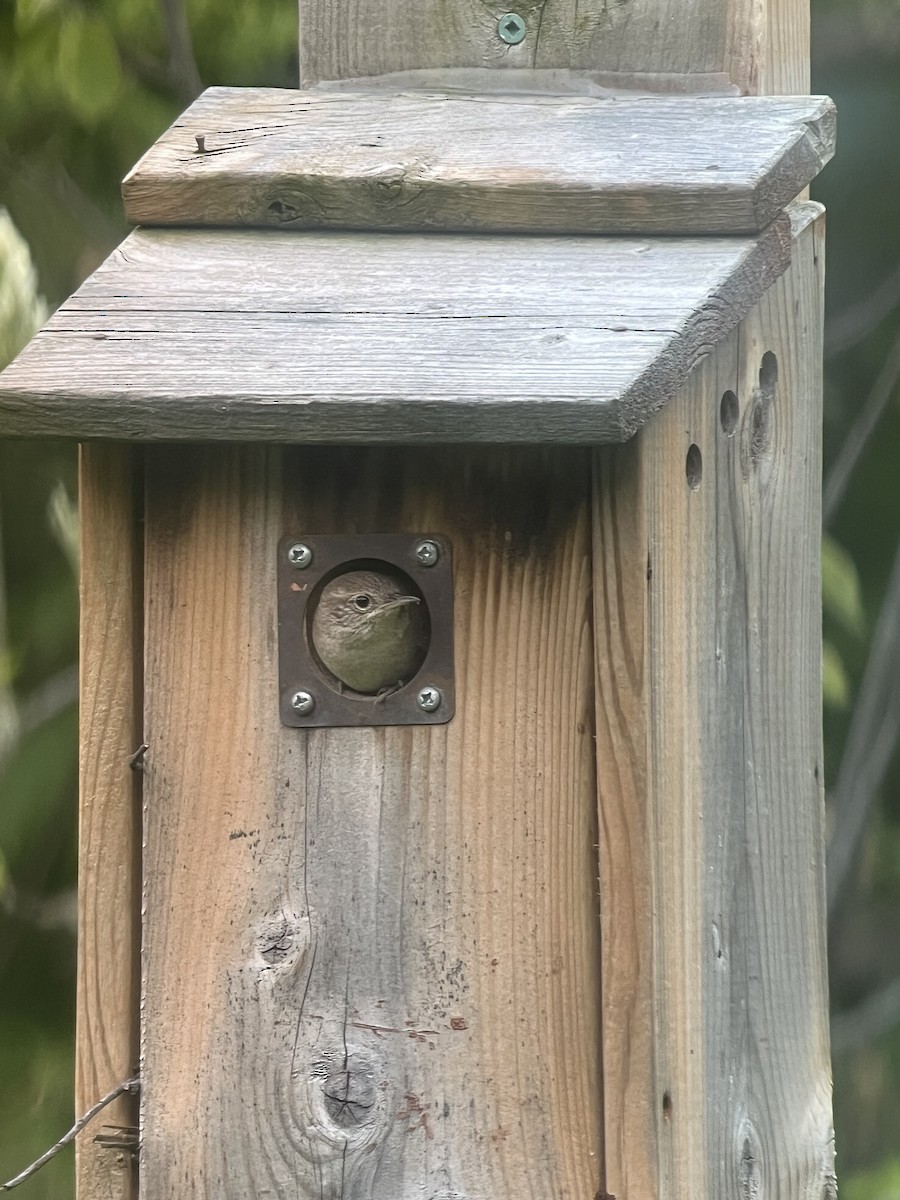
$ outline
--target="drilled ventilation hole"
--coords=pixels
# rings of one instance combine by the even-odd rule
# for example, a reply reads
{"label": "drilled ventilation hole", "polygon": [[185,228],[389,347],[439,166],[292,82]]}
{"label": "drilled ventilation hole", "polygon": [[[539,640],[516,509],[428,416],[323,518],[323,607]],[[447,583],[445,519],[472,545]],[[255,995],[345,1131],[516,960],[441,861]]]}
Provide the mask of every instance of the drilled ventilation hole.
{"label": "drilled ventilation hole", "polygon": [[773,392],[778,380],[778,363],[776,355],[770,351],[766,351],[763,355],[761,362],[759,373],[759,385],[761,390],[769,393]]}
{"label": "drilled ventilation hole", "polygon": [[695,490],[699,487],[702,477],[702,455],[698,446],[692,443],[687,452],[685,468],[687,482],[690,489]]}
{"label": "drilled ventilation hole", "polygon": [[722,396],[720,404],[720,421],[723,432],[730,437],[735,433],[739,417],[739,403],[736,394],[730,390],[726,390]]}

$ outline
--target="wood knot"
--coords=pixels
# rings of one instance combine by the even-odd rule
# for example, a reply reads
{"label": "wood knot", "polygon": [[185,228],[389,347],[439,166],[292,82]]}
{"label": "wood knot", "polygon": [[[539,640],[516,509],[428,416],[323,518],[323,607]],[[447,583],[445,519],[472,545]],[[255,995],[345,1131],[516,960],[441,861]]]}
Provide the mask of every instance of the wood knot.
{"label": "wood knot", "polygon": [[376,196],[383,201],[406,204],[415,199],[423,189],[422,184],[412,179],[407,168],[398,167],[385,169],[372,179]]}
{"label": "wood knot", "polygon": [[268,204],[267,212],[273,223],[283,224],[295,221],[303,215],[296,206],[287,201],[280,199],[275,199]]}
{"label": "wood knot", "polygon": [[344,1131],[348,1131],[372,1125],[377,1115],[379,1095],[376,1072],[367,1056],[355,1051],[347,1054],[341,1061],[330,1066],[321,1082],[322,1103],[330,1121]]}
{"label": "wood knot", "polygon": [[293,913],[279,912],[266,917],[255,933],[256,950],[265,967],[277,967],[303,956],[309,942],[309,925],[308,920]]}
{"label": "wood knot", "polygon": [[749,455],[751,462],[755,465],[759,463],[769,449],[771,442],[772,408],[772,397],[762,393],[758,393],[751,404],[750,413]]}
{"label": "wood knot", "polygon": [[762,1187],[762,1174],[760,1158],[761,1147],[755,1130],[749,1120],[745,1120],[739,1130],[738,1147],[739,1157],[737,1165],[738,1183],[738,1194],[742,1200],[758,1200]]}
{"label": "wood knot", "polygon": [[762,357],[758,376],[759,382],[753,393],[744,421],[742,455],[745,478],[771,457],[775,428],[775,406],[778,376],[778,364],[776,354],[767,350]]}
{"label": "wood knot", "polygon": [[404,180],[402,172],[397,171],[395,172],[385,173],[374,180],[375,186],[381,195],[393,198],[402,192]]}

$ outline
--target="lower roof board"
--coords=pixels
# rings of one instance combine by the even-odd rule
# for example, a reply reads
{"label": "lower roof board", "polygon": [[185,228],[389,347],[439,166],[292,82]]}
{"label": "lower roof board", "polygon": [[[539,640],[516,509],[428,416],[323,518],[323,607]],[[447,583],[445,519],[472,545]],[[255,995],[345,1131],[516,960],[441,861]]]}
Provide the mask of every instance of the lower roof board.
{"label": "lower roof board", "polygon": [[[749,237],[631,238],[163,229],[136,230],[60,309],[0,379],[0,434],[101,439],[315,442],[614,442],[626,439],[672,396],[695,362],[726,336],[791,261],[791,219],[785,214],[760,233]],[[818,206],[799,205],[793,224],[804,223]]]}

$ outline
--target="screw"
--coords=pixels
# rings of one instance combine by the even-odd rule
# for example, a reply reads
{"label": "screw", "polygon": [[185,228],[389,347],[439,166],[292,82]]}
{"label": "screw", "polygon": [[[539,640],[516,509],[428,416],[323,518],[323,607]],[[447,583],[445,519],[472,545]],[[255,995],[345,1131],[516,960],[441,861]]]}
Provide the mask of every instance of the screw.
{"label": "screw", "polygon": [[524,40],[526,33],[526,25],[524,20],[518,13],[508,12],[501,17],[498,23],[498,34],[505,43],[516,46]]}
{"label": "screw", "polygon": [[425,712],[433,712],[440,707],[442,700],[442,694],[438,688],[430,686],[426,686],[420,690],[417,696],[417,705]]}
{"label": "screw", "polygon": [[299,542],[292,545],[288,551],[288,558],[292,566],[298,569],[305,569],[311,565],[313,558],[313,554],[312,549],[307,545]]}
{"label": "screw", "polygon": [[438,562],[440,555],[440,548],[438,544],[432,540],[427,539],[418,543],[415,549],[415,556],[420,565],[424,567],[432,567]]}
{"label": "screw", "polygon": [[313,697],[309,692],[301,690],[295,693],[291,699],[291,706],[299,715],[307,715],[312,712],[315,706],[315,701]]}

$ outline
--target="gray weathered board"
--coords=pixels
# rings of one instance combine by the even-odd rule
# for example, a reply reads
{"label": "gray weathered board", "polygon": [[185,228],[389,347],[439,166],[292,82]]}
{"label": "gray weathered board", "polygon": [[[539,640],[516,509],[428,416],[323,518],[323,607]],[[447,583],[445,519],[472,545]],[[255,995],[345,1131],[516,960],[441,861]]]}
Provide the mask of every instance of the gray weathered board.
{"label": "gray weathered board", "polygon": [[646,97],[639,99],[599,99],[582,96],[399,94],[337,94],[269,89],[214,88],[204,93],[136,165],[122,184],[126,213],[133,224],[219,225],[572,233],[752,233],[766,226],[819,172],[834,152],[835,118],[833,102],[823,97]]}
{"label": "gray weathered board", "polygon": [[562,70],[619,77],[619,82],[693,88],[720,74],[741,93],[808,92],[809,36],[809,1],[797,0],[663,0],[521,0],[515,7],[525,21],[526,35],[518,45],[509,45],[498,36],[498,20],[504,8],[475,0],[300,0],[300,84],[306,88],[320,82],[407,72],[434,79],[449,70],[481,68],[492,73],[492,88],[502,88],[512,72]]}
{"label": "gray weathered board", "polygon": [[54,316],[0,379],[0,434],[94,439],[367,442],[612,442],[624,440],[666,403],[694,365],[727,335],[788,265],[791,255],[790,221],[785,214],[753,238],[646,239],[310,232],[287,235],[275,231],[137,230]]}

